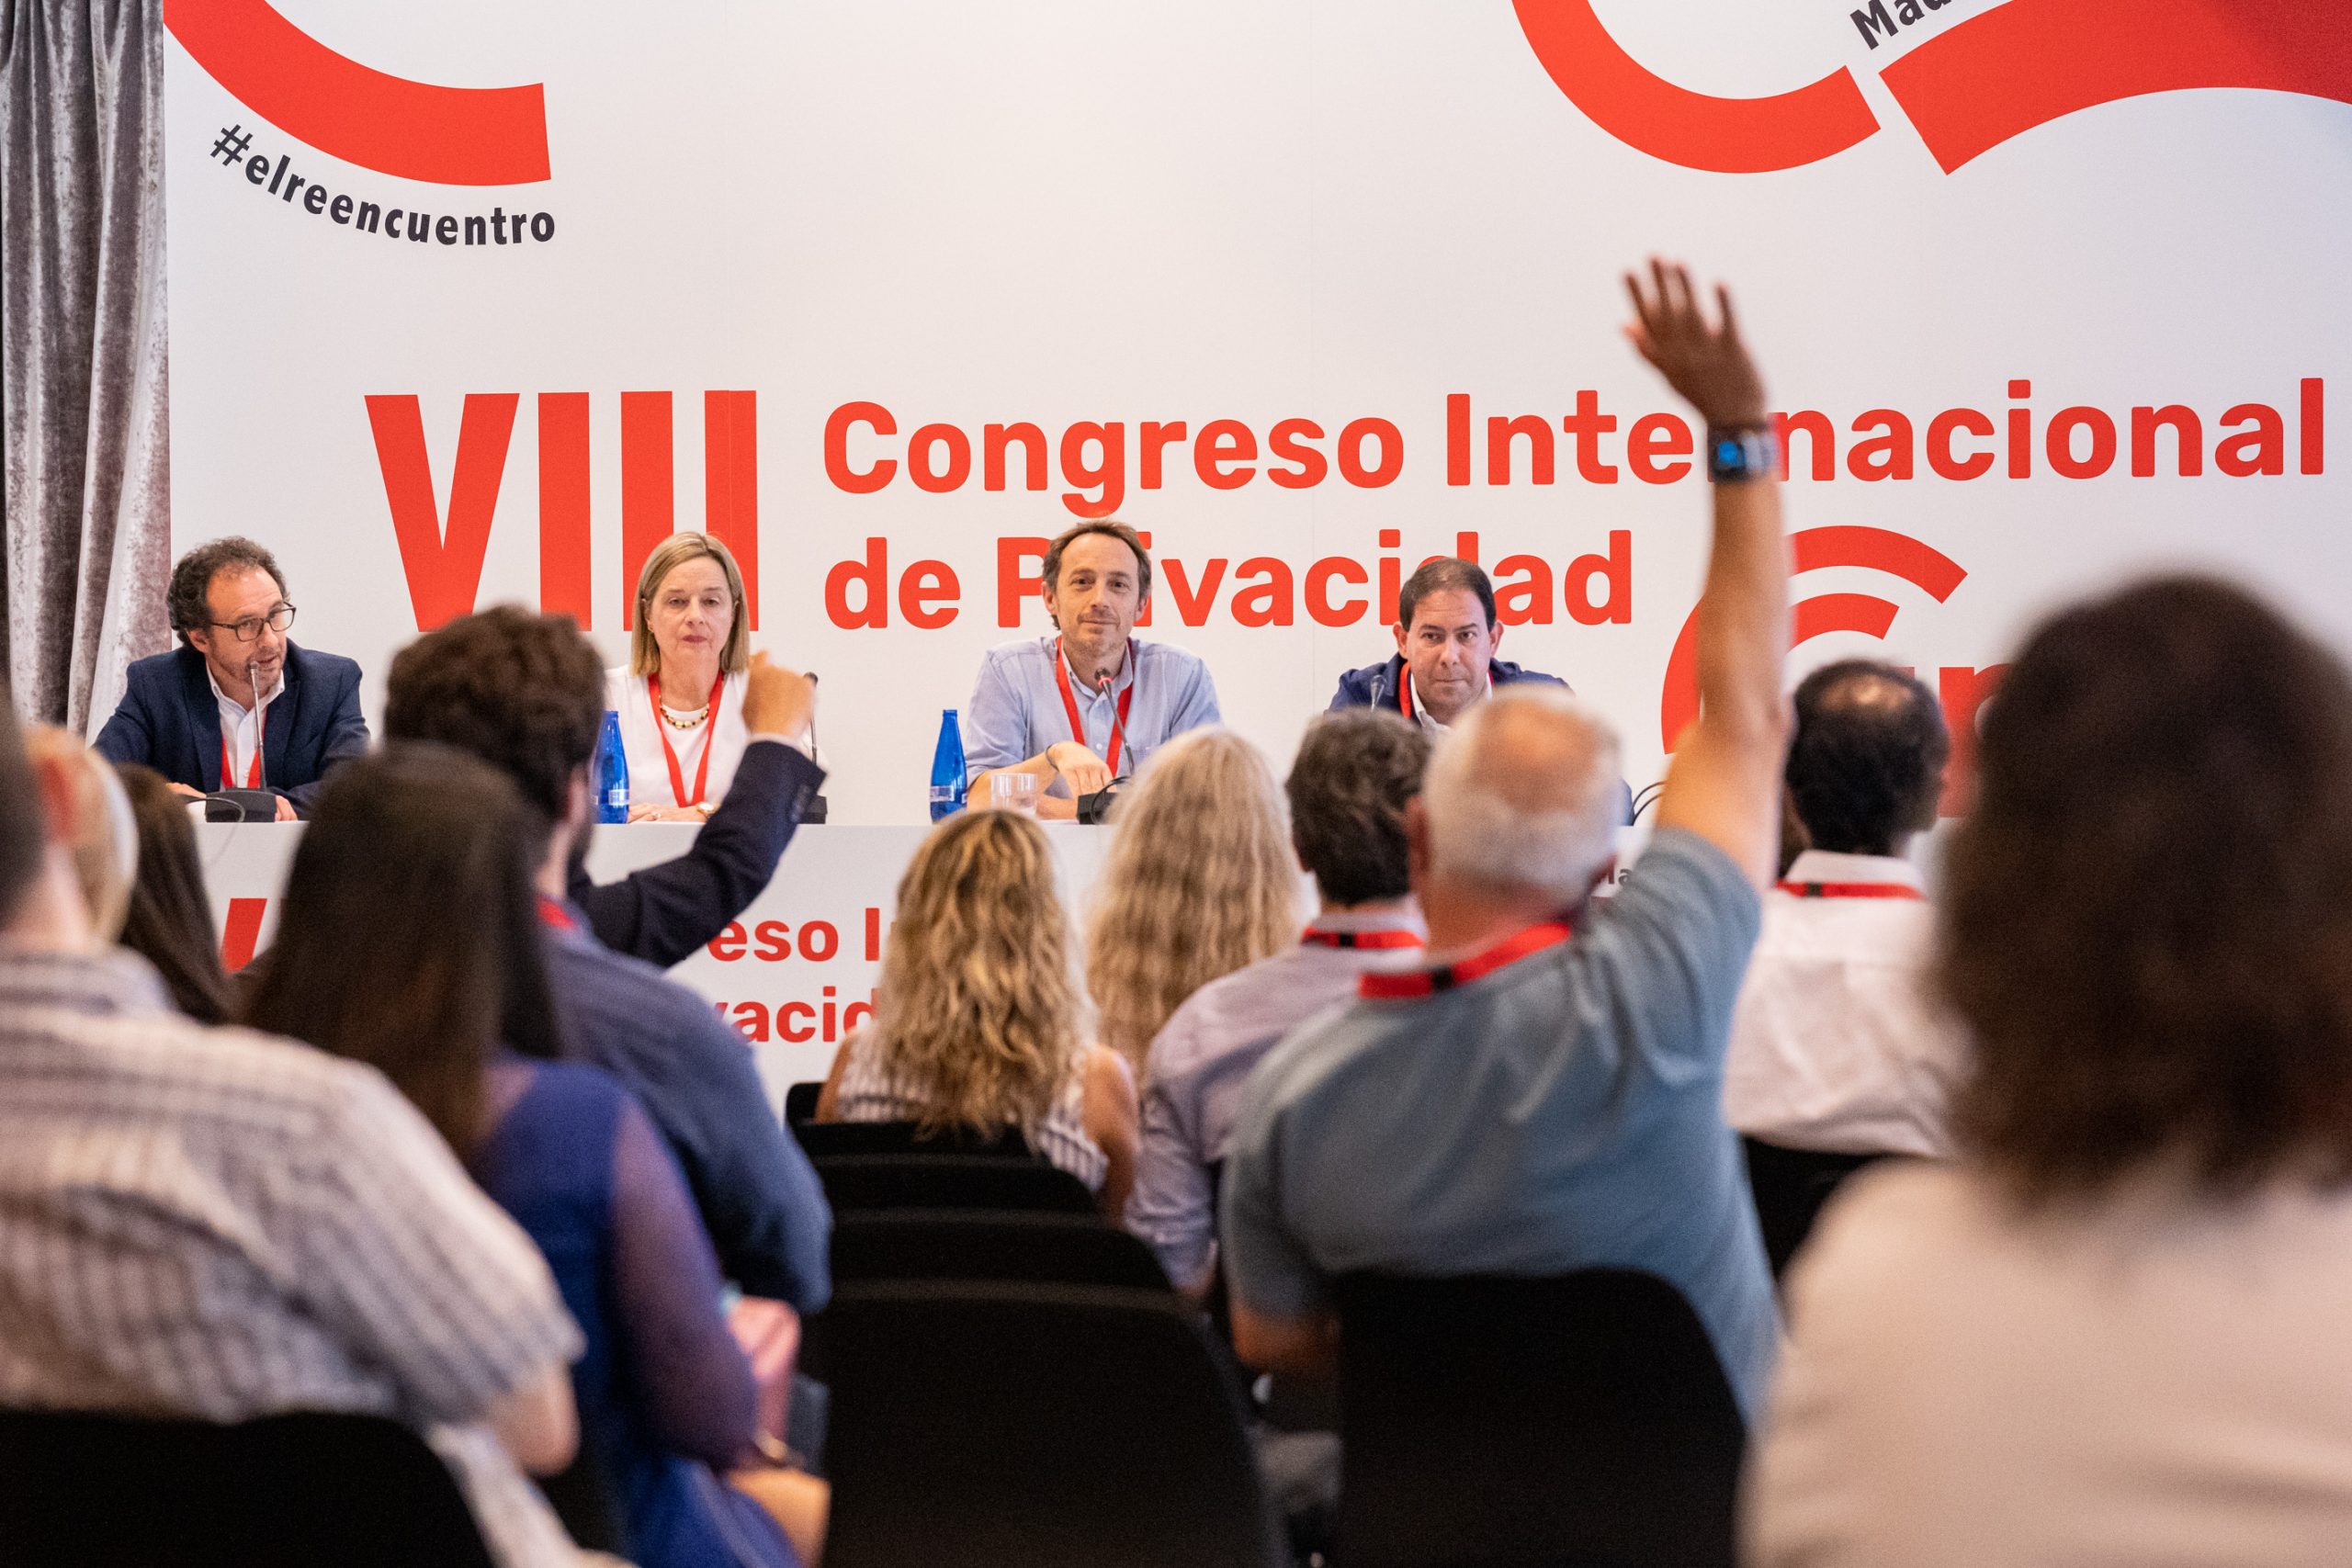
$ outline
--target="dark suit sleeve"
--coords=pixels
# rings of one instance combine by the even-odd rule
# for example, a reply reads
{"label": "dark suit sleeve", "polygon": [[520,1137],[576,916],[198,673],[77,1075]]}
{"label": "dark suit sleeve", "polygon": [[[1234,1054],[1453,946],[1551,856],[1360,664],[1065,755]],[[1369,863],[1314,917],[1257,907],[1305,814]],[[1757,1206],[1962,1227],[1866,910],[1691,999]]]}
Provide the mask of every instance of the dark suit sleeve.
{"label": "dark suit sleeve", "polygon": [[92,744],[94,749],[111,763],[134,763],[153,766],[153,739],[144,707],[134,688],[127,688],[122,699]]}
{"label": "dark suit sleeve", "polygon": [[300,816],[307,818],[318,792],[339,763],[366,754],[370,738],[359,704],[359,669],[355,663],[343,671],[334,707],[322,748],[320,777],[312,783],[279,791],[293,802]]}
{"label": "dark suit sleeve", "polygon": [[724,800],[697,833],[687,854],[633,874],[618,882],[598,886],[576,870],[568,890],[573,902],[586,914],[593,932],[605,947],[667,968],[713,939],[765,888],[806,808],[824,780],[824,772],[793,747],[772,740],[748,746]]}

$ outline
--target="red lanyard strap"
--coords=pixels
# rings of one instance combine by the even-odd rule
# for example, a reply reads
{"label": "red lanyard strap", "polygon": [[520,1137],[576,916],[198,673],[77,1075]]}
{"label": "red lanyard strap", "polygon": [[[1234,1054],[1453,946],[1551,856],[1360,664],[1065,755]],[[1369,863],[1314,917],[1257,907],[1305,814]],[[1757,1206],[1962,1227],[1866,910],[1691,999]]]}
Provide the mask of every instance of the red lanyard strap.
{"label": "red lanyard strap", "polygon": [[549,930],[571,931],[576,929],[577,923],[565,908],[559,901],[541,894],[537,900],[538,916],[542,925]]}
{"label": "red lanyard strap", "polygon": [[1376,930],[1357,931],[1310,928],[1302,934],[1301,943],[1338,949],[1374,950],[1419,949],[1425,945],[1423,939],[1413,931],[1399,929]]}
{"label": "red lanyard strap", "polygon": [[[1062,639],[1057,636],[1055,646],[1055,664],[1059,693],[1074,740],[1084,748],[1086,742],[1063,649]],[[1131,675],[1128,686],[1119,694],[1116,705],[1117,721],[1104,762],[1114,777],[1117,777],[1119,755],[1136,687],[1140,682],[1138,666]],[[1127,660],[1133,665],[1135,658],[1134,643],[1130,638],[1126,652]]]}
{"label": "red lanyard strap", "polygon": [[1398,999],[1424,998],[1480,979],[1521,960],[1567,942],[1574,934],[1572,923],[1565,918],[1530,926],[1476,953],[1453,963],[1427,969],[1393,973],[1371,972],[1359,978],[1360,996],[1374,999]]}
{"label": "red lanyard strap", "polygon": [[649,677],[649,694],[655,728],[664,752],[673,788],[674,805],[682,807],[700,805],[704,798],[712,754],[715,750],[719,705],[727,674],[721,670],[709,694],[704,728],[704,743],[692,798],[686,796],[681,766],[668,736],[668,726],[662,710],[660,677],[657,671]]}
{"label": "red lanyard strap", "polygon": [[[239,787],[236,782],[227,734],[224,728],[221,739],[220,752],[220,788],[227,790]],[[262,773],[262,750],[258,745],[249,769],[245,788],[257,790],[265,787]]]}
{"label": "red lanyard strap", "polygon": [[1921,890],[1905,884],[1801,882],[1782,881],[1776,885],[1779,891],[1801,897],[1815,898],[1868,898],[1924,900],[1925,895]]}

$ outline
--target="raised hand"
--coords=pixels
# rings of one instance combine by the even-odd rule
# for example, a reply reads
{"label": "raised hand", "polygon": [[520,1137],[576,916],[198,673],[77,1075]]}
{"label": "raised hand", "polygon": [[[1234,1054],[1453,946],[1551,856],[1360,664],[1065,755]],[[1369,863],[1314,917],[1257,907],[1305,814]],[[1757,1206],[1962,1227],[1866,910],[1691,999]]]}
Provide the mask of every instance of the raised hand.
{"label": "raised hand", "polygon": [[1760,425],[1768,416],[1761,377],[1739,336],[1729,292],[1720,285],[1714,289],[1721,324],[1711,324],[1697,298],[1687,267],[1653,257],[1648,289],[1635,273],[1624,275],[1636,319],[1624,329],[1634,347],[1715,428]]}

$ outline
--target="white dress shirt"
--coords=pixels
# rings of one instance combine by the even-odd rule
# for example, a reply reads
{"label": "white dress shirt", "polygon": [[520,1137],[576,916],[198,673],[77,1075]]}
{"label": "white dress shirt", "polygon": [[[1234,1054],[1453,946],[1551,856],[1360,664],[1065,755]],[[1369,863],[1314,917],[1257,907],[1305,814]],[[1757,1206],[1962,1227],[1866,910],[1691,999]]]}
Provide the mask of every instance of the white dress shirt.
{"label": "white dress shirt", "polygon": [[1933,928],[1933,908],[1921,897],[1834,896],[1841,886],[1880,886],[1920,892],[1919,872],[1900,858],[1806,852],[1792,865],[1782,885],[1821,885],[1834,895],[1808,897],[1776,888],[1765,897],[1761,932],[1737,1003],[1725,1066],[1724,1111],[1731,1125],[1744,1134],[1786,1147],[1845,1153],[1888,1153],[1939,1158],[1948,1156],[1947,1102],[1964,1059],[1961,1032],[1930,1003],[1924,987]]}
{"label": "white dress shirt", "polygon": [[222,780],[219,787],[247,788],[253,763],[262,741],[262,720],[268,704],[280,694],[283,685],[282,667],[277,684],[262,695],[254,707],[249,709],[223,692],[208,663],[206,675],[219,707],[221,735],[228,744],[234,781]]}

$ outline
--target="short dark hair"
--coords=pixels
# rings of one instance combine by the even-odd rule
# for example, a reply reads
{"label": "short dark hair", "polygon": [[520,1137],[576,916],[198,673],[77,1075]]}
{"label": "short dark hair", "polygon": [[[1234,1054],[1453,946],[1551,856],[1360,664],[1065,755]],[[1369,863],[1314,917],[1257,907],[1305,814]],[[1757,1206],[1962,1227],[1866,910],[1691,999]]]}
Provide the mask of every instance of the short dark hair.
{"label": "short dark hair", "polygon": [[1066,549],[1076,540],[1090,536],[1109,536],[1125,544],[1133,552],[1138,564],[1138,600],[1148,599],[1152,587],[1153,572],[1151,560],[1136,529],[1117,519],[1099,519],[1083,522],[1065,530],[1049,543],[1041,570],[1041,581],[1048,587],[1058,588],[1059,570]]}
{"label": "short dark hair", "polygon": [[393,659],[387,680],[385,727],[388,740],[432,740],[457,748],[503,770],[550,827],[564,815],[571,779],[594,755],[605,704],[605,674],[595,651],[569,615],[538,614],[503,604],[453,620],[408,645]]}
{"label": "short dark hair", "polygon": [[1295,851],[1326,898],[1340,905],[1403,897],[1409,890],[1404,814],[1406,804],[1419,793],[1430,753],[1429,740],[1420,728],[1385,709],[1356,708],[1320,716],[1308,727],[1285,783]]}
{"label": "short dark hair", "polygon": [[1783,770],[1788,796],[1811,847],[1830,852],[1891,855],[1903,836],[1932,827],[1951,746],[1937,699],[1920,681],[1900,667],[1868,660],[1848,660],[1816,669],[1799,684],[1793,696],[1794,724]]}
{"label": "short dark hair", "polygon": [[248,1014],[251,1024],[379,1067],[463,1156],[487,1130],[487,1072],[492,1054],[502,1044],[539,1058],[561,1054],[543,953],[525,805],[513,783],[490,764],[448,748],[409,741],[338,767],[320,794],[288,875],[279,935]]}
{"label": "short dark hair", "polygon": [[1498,623],[1497,604],[1489,577],[1476,563],[1461,558],[1443,557],[1426,561],[1407,579],[1398,591],[1396,625],[1409,628],[1420,600],[1435,592],[1467,591],[1476,595],[1490,628]]}
{"label": "short dark hair", "polygon": [[2055,615],[2033,632],[1987,709],[1977,755],[1977,801],[1947,846],[1940,914],[1939,982],[1974,1042],[1974,1068],[1955,1101],[1955,1127],[1964,1143],[2028,1203],[2100,1195],[2139,1172],[2176,1169],[2206,1196],[2226,1197],[2277,1180],[2334,1185],[2352,1179],[2352,677],[2328,650],[2244,590],[2207,577],[2154,578]]}
{"label": "short dark hair", "polygon": [[160,773],[137,763],[119,763],[115,767],[130,804],[138,838],[137,866],[119,942],[154,964],[179,1011],[198,1022],[214,1026],[230,1021],[234,1009],[231,983],[223,970],[202,866],[186,798],[174,793]]}
{"label": "short dark hair", "polygon": [[194,547],[175,564],[167,589],[167,611],[171,626],[185,645],[190,631],[209,626],[209,587],[222,570],[257,569],[266,571],[277,586],[281,598],[286,594],[285,579],[270,551],[248,538],[232,535]]}
{"label": "short dark hair", "polygon": [[0,703],[6,713],[0,719],[0,921],[13,917],[38,877],[47,851],[47,821],[13,699]]}

